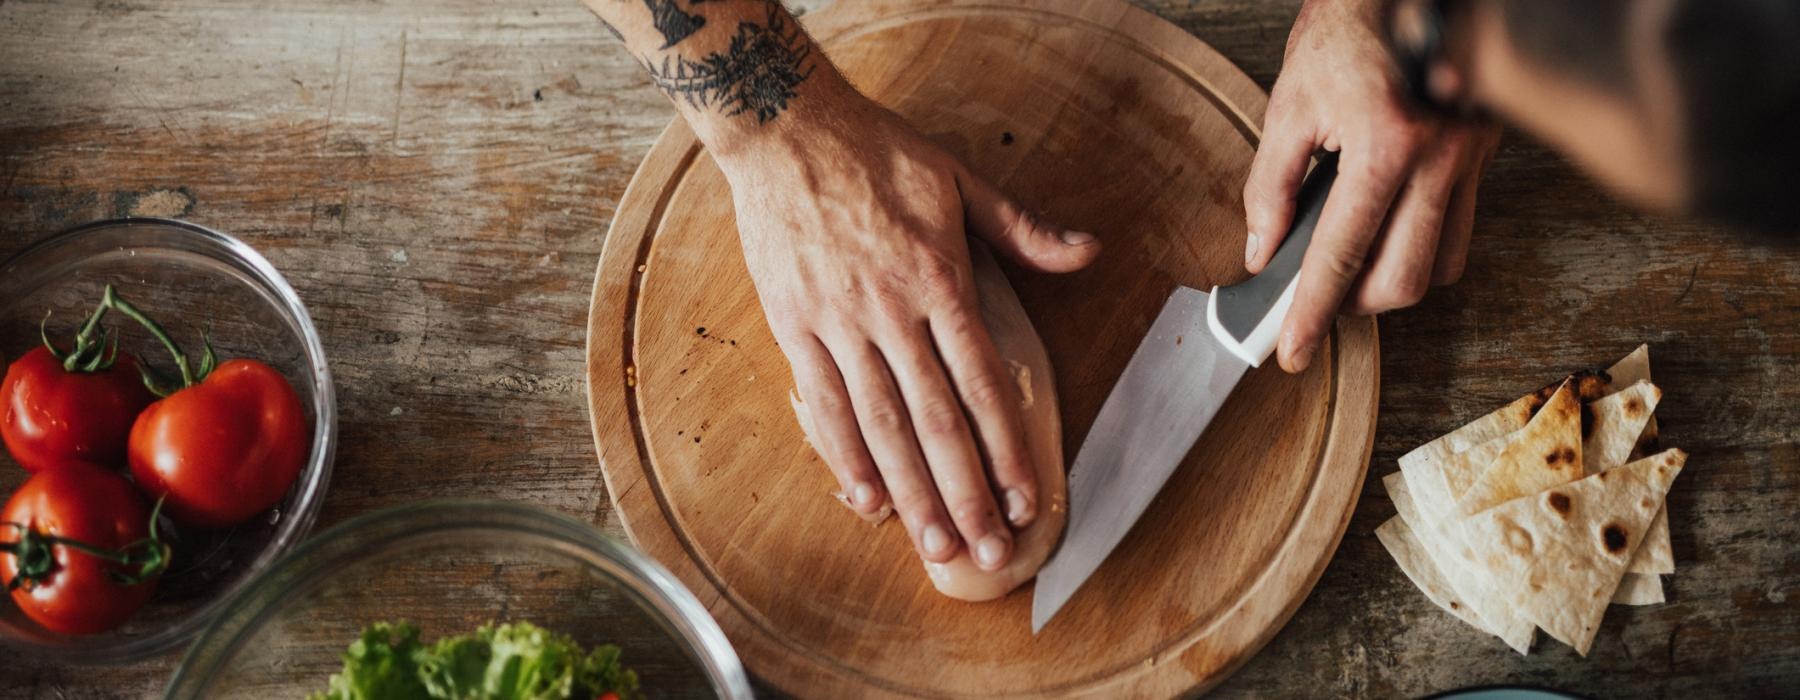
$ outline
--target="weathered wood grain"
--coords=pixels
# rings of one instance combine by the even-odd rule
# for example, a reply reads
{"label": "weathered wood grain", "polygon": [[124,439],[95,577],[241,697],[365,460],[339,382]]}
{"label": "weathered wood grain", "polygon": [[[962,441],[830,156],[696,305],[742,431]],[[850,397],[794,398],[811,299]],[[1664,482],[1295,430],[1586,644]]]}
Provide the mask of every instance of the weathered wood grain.
{"label": "weathered wood grain", "polygon": [[[339,378],[344,440],[323,524],[386,505],[439,495],[484,495],[538,503],[587,517],[605,507],[581,392],[583,320],[602,235],[633,168],[673,113],[601,26],[573,1],[188,0],[68,2],[0,1],[0,256],[69,224],[135,211],[179,215],[247,237],[289,275],[318,320]],[[1372,478],[1335,561],[1287,629],[1219,690],[1221,695],[1387,697],[1489,682],[1537,682],[1604,696],[1771,695],[1800,686],[1800,254],[1754,245],[1715,228],[1630,214],[1528,140],[1510,136],[1485,183],[1468,279],[1382,321],[1383,397],[1372,475],[1390,472],[1399,453],[1569,368],[1606,363],[1642,341],[1653,343],[1665,441],[1694,455],[1670,498],[1677,573],[1667,579],[1669,605],[1611,611],[1588,660],[1553,645],[1526,659],[1474,634],[1411,590],[1372,534],[1394,510]],[[1297,1],[1151,0],[1138,2],[1214,45],[1266,88],[1272,83]],[[178,659],[173,656],[118,669],[0,667],[0,694],[9,697],[141,697],[155,694]]]}

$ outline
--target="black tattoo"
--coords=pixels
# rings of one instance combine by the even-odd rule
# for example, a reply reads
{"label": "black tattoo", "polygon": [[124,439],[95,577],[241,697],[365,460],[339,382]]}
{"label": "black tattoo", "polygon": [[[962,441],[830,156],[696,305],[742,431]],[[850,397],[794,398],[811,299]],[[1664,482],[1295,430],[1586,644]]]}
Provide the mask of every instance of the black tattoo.
{"label": "black tattoo", "polygon": [[814,66],[805,65],[813,50],[810,42],[799,27],[789,25],[778,3],[771,3],[765,26],[743,21],[725,51],[708,54],[696,60],[678,56],[665,56],[659,64],[644,60],[654,83],[673,98],[679,96],[694,108],[716,106],[727,117],[752,112],[762,124],[777,117],[797,95],[795,88],[810,77]]}
{"label": "black tattoo", "polygon": [[668,49],[705,26],[705,17],[684,12],[677,5],[675,0],[642,0],[651,13],[653,25],[664,37],[665,43],[661,48]]}

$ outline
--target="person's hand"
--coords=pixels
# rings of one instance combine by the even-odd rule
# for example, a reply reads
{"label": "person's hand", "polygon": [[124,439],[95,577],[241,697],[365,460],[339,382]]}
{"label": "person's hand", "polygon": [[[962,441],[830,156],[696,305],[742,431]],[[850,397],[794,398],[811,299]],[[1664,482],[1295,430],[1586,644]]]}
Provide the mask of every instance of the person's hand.
{"label": "person's hand", "polygon": [[979,237],[1027,267],[1048,272],[1068,272],[1089,264],[1101,247],[1092,235],[1061,229],[1035,218],[887,111],[848,91],[808,96],[817,101],[715,156],[731,181],[744,255],[771,327],[791,365],[799,394],[811,416],[818,445],[853,509],[868,515],[890,499],[922,559],[945,563],[966,545],[978,566],[994,571],[1012,556],[1013,530],[1033,520],[1039,503],[1031,457],[1023,441],[1020,396],[979,315],[965,232]]}
{"label": "person's hand", "polygon": [[1481,171],[1499,141],[1499,128],[1420,115],[1406,105],[1404,88],[1391,68],[1381,30],[1381,3],[1377,0],[1309,0],[1303,7],[1290,36],[1282,69],[1272,92],[1262,136],[1244,191],[1248,233],[1245,266],[1254,274],[1268,263],[1286,234],[1295,213],[1295,198],[1315,150],[1340,151],[1339,173],[1304,259],[1295,297],[1279,341],[1279,363],[1291,373],[1305,369],[1340,309],[1355,314],[1373,314],[1418,303],[1431,285],[1450,285],[1463,274]]}

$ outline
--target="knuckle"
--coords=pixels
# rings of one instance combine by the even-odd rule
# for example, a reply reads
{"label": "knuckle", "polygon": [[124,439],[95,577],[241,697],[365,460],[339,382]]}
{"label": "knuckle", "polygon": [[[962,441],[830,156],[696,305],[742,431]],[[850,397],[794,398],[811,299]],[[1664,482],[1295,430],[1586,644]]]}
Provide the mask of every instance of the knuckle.
{"label": "knuckle", "polygon": [[815,422],[824,417],[846,415],[850,409],[846,401],[834,392],[817,392],[806,396],[803,391],[802,399],[814,417]]}
{"label": "knuckle", "polygon": [[895,509],[904,515],[917,527],[921,527],[937,520],[936,505],[928,493],[920,489],[893,490],[891,495]]}
{"label": "knuckle", "polygon": [[971,410],[1000,409],[1010,404],[1011,394],[1006,384],[993,374],[984,372],[969,379],[962,388],[964,401]]}
{"label": "knuckle", "polygon": [[995,475],[1002,480],[1009,482],[1009,486],[1028,485],[1033,481],[1034,475],[1031,462],[1025,455],[1016,450],[1003,450],[1000,454],[991,459]]}
{"label": "knuckle", "polygon": [[934,252],[923,256],[917,262],[916,273],[925,293],[938,297],[947,297],[959,295],[964,287],[963,266],[949,256],[940,252]]}
{"label": "knuckle", "polygon": [[964,423],[964,417],[960,407],[945,401],[930,401],[920,407],[917,420],[919,432],[924,435],[940,438],[957,434]]}
{"label": "knuckle", "polygon": [[1422,301],[1428,292],[1429,286],[1427,275],[1415,274],[1406,274],[1394,283],[1394,292],[1397,300],[1402,307],[1415,305]]}
{"label": "knuckle", "polygon": [[987,523],[991,521],[996,515],[994,507],[983,499],[972,497],[963,497],[955,500],[949,507],[952,519],[966,530],[984,531]]}
{"label": "knuckle", "polygon": [[1008,204],[1007,208],[1012,215],[1007,225],[1005,237],[1015,240],[1024,240],[1043,234],[1044,224],[1040,217],[1033,212],[1014,205]]}
{"label": "knuckle", "polygon": [[890,325],[903,325],[913,317],[912,306],[912,295],[899,285],[892,285],[873,292],[865,304],[856,309],[846,309],[841,312],[846,321],[865,328],[871,323]]}
{"label": "knuckle", "polygon": [[907,417],[901,408],[890,401],[882,401],[866,408],[863,420],[865,427],[872,431],[882,433],[896,433],[903,432],[908,424]]}
{"label": "knuckle", "polygon": [[1275,195],[1269,176],[1263,175],[1254,175],[1246,180],[1243,192],[1243,198],[1248,208],[1254,212],[1274,204],[1280,199]]}
{"label": "knuckle", "polygon": [[1368,290],[1363,296],[1361,305],[1369,314],[1409,307],[1418,303],[1425,295],[1426,285],[1409,275],[1404,277],[1389,280]]}
{"label": "knuckle", "polygon": [[1329,281],[1342,285],[1355,278],[1361,271],[1364,261],[1364,256],[1346,247],[1335,247],[1327,250],[1322,262]]}
{"label": "knuckle", "polygon": [[1370,154],[1367,175],[1382,178],[1393,177],[1406,169],[1419,145],[1415,137],[1407,134],[1373,147]]}
{"label": "knuckle", "polygon": [[980,342],[984,341],[991,343],[992,338],[980,316],[980,310],[977,303],[961,303],[955,305],[951,313],[945,314],[943,318],[932,320],[933,325],[949,336]]}

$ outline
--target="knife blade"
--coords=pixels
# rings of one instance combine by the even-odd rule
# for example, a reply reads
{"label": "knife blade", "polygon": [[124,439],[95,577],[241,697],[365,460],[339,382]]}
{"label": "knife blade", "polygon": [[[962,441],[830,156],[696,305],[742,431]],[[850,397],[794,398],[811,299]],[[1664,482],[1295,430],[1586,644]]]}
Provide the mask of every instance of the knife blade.
{"label": "knife blade", "polygon": [[1223,406],[1231,392],[1249,368],[1260,366],[1273,350],[1294,294],[1300,267],[1336,172],[1336,156],[1329,154],[1320,158],[1298,192],[1295,222],[1265,270],[1246,281],[1208,293],[1179,285],[1164,305],[1109,394],[1078,451],[1069,478],[1069,519],[1064,541],[1036,578],[1031,625],[1035,635],[1074,595],[1123,540]]}

